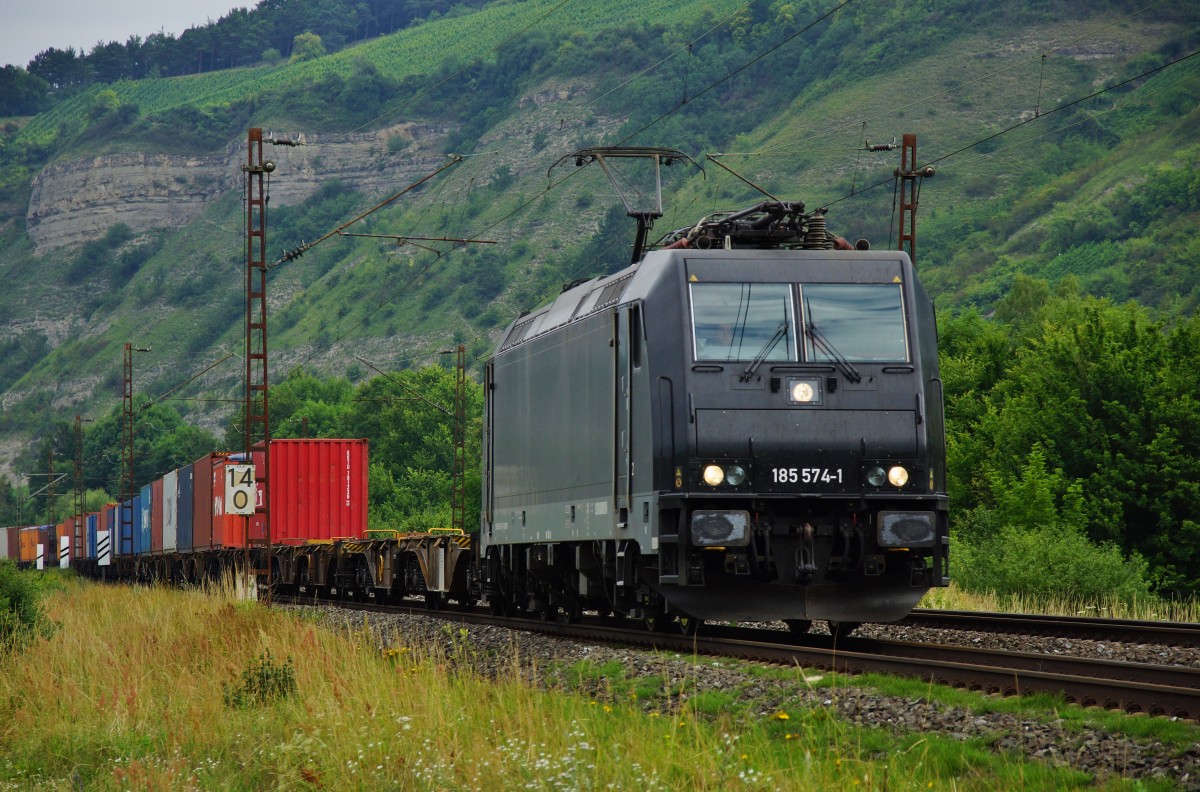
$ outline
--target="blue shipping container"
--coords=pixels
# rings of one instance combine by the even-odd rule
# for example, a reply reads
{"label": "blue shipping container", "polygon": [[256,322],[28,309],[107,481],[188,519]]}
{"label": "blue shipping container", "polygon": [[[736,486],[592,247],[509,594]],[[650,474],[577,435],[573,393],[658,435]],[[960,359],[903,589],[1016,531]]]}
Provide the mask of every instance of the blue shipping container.
{"label": "blue shipping container", "polygon": [[86,542],[86,558],[91,559],[96,559],[96,538],[97,526],[99,517],[99,513],[91,513],[86,516],[86,533],[87,537]]}
{"label": "blue shipping container", "polygon": [[193,547],[193,535],[194,477],[193,465],[190,464],[178,470],[178,496],[176,500],[177,516],[177,548],[179,552],[190,552]]}
{"label": "blue shipping container", "polygon": [[135,534],[134,543],[134,551],[136,555],[148,554],[151,550],[151,533],[152,485],[147,485],[142,488],[139,498],[139,515],[138,530]]}
{"label": "blue shipping container", "polygon": [[137,555],[141,536],[143,520],[143,512],[141,502],[141,493],[135,495],[132,501],[133,508],[132,515],[132,534],[129,542],[126,546],[126,551]]}

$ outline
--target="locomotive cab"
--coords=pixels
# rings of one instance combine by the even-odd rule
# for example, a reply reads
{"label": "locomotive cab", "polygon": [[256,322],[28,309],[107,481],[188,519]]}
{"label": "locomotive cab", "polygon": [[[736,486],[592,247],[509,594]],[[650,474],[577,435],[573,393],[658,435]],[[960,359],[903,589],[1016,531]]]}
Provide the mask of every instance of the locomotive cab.
{"label": "locomotive cab", "polygon": [[931,585],[944,585],[947,529],[941,401],[932,310],[904,254],[894,252],[721,250],[670,253],[684,292],[679,296],[686,417],[677,427],[687,451],[660,469],[659,589],[680,609],[704,619],[821,618],[842,622],[895,620],[908,612]]}

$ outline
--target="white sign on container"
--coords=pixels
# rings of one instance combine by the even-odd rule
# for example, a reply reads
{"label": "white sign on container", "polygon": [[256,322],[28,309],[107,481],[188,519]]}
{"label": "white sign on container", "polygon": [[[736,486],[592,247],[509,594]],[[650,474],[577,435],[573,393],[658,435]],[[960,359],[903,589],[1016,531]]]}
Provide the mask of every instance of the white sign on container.
{"label": "white sign on container", "polygon": [[227,465],[225,469],[225,514],[250,515],[254,514],[256,502],[255,471],[254,465]]}

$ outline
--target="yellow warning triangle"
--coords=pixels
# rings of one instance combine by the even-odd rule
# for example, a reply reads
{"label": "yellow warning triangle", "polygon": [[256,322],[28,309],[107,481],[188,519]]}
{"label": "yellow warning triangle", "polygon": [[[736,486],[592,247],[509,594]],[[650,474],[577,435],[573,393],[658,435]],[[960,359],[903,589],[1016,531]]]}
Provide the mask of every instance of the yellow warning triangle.
{"label": "yellow warning triangle", "polygon": [[688,278],[689,282],[698,282],[698,278],[693,274]]}
{"label": "yellow warning triangle", "polygon": [[898,276],[894,276],[893,281],[893,283],[902,283],[902,279]]}

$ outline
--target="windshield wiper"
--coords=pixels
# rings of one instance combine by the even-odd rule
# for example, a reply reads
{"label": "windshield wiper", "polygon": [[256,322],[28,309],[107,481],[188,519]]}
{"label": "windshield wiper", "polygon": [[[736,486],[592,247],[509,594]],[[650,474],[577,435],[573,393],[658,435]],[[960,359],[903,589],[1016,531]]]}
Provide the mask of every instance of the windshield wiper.
{"label": "windshield wiper", "polygon": [[745,382],[750,381],[754,376],[758,368],[782,338],[786,336],[787,330],[789,325],[787,319],[784,319],[773,335],[764,345],[760,351],[740,376],[738,381]]}
{"label": "windshield wiper", "polygon": [[824,334],[819,330],[814,322],[809,321],[806,325],[806,335],[812,340],[814,347],[834,362],[837,367],[850,382],[857,383],[862,380],[862,376],[845,357],[841,355]]}

